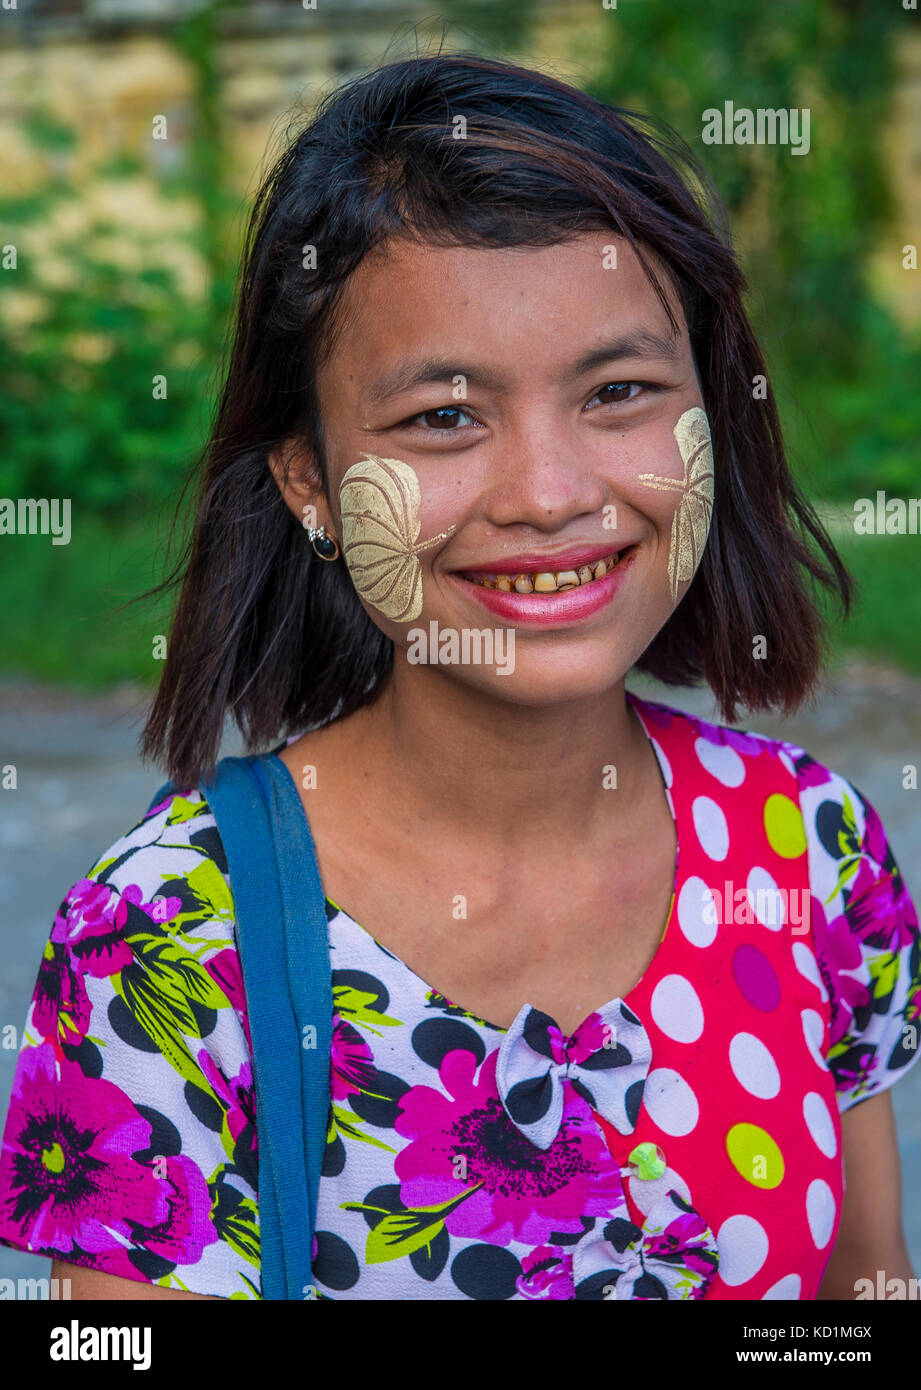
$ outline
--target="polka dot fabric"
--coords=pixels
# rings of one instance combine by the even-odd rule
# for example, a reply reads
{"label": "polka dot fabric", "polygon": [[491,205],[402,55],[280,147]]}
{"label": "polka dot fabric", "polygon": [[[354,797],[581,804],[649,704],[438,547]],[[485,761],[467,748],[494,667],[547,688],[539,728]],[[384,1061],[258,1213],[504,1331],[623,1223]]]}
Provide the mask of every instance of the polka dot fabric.
{"label": "polka dot fabric", "polygon": [[[570,1300],[813,1299],[839,1228],[844,1184],[840,1113],[890,1085],[917,1060],[921,1018],[921,935],[915,913],[875,810],[852,785],[793,745],[727,729],[630,696],[658,760],[678,834],[675,889],[664,935],[643,977],[624,999],[602,999],[570,1038],[531,1000],[505,1030],[441,995],[338,906],[326,900],[334,1002],[327,1145],[320,1184],[313,1266],[314,1292],[321,1299]],[[135,1280],[226,1297],[260,1298],[258,1144],[246,999],[233,933],[233,899],[221,840],[204,796],[194,787],[155,807],[70,890],[55,919],[30,1007],[0,1153],[0,1242]]]}
{"label": "polka dot fabric", "polygon": [[[794,767],[771,741],[694,723],[660,707],[636,704],[661,762],[678,831],[679,857],[675,907],[654,961],[628,999],[631,1008],[648,1021],[655,1061],[646,1085],[644,1137],[661,1145],[672,1171],[659,1181],[664,1185],[676,1174],[691,1192],[693,1203],[715,1230],[721,1258],[708,1298],[814,1298],[837,1232],[843,1191],[840,1124],[834,1079],[823,1056],[829,1047],[828,1000],[796,967],[791,947],[809,940],[810,866]],[[610,1147],[621,1154],[624,1144],[609,1130]],[[639,1181],[629,1181],[628,1196],[638,1194]]]}

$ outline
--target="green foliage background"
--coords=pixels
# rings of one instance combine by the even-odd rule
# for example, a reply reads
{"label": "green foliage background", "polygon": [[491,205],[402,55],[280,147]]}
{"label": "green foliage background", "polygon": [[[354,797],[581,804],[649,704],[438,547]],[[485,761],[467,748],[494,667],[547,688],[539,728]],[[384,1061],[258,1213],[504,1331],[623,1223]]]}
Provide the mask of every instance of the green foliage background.
{"label": "green foliage background", "polygon": [[[906,331],[874,296],[869,268],[873,249],[889,238],[892,257],[902,258],[883,146],[895,87],[894,54],[908,17],[901,7],[870,0],[789,0],[760,7],[743,0],[693,6],[623,0],[606,27],[603,51],[580,52],[580,31],[572,29],[573,52],[595,76],[589,89],[603,100],[663,117],[688,141],[713,178],[740,233],[750,285],[750,312],[766,350],[795,468],[812,496],[847,509],[880,487],[892,495],[915,496],[921,491],[921,334]],[[0,308],[3,385],[0,395],[0,497],[72,497],[74,537],[65,551],[33,538],[0,537],[0,669],[95,687],[122,679],[155,680],[151,638],[165,629],[165,607],[111,615],[114,607],[158,578],[166,523],[207,430],[224,348],[243,223],[240,197],[232,188],[217,57],[219,0],[175,27],[171,37],[195,78],[195,122],[182,167],[160,178],[165,193],[195,199],[198,213],[191,241],[207,269],[206,291],[191,300],[158,260],[155,243],[142,269],[128,272],[107,260],[97,240],[115,230],[100,223],[65,248],[72,281],[65,291],[48,287],[43,267],[28,254],[29,234],[58,204],[81,196],[66,171],[77,134],[38,111],[23,119],[47,182],[29,198],[0,198],[1,242],[20,246],[17,270],[0,274],[0,292],[29,290],[42,302],[40,318],[23,329]],[[843,642],[921,670],[915,634],[921,625],[921,597],[911,579],[921,537],[859,541],[843,530],[839,541],[865,591],[862,605]],[[700,145],[701,114],[728,99],[747,107],[811,108],[811,152],[796,158],[785,147]],[[526,58],[537,5],[460,0],[443,6],[453,45]],[[124,157],[97,172],[115,178],[143,170],[143,162]],[[102,335],[106,350],[90,361],[73,347],[86,335]],[[168,402],[153,399],[153,379],[168,378]]]}

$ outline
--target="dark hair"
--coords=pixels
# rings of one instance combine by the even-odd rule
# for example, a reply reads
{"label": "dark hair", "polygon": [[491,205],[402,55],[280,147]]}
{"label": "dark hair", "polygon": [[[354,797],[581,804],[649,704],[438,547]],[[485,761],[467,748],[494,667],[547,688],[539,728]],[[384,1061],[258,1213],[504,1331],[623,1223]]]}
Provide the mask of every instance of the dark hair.
{"label": "dark hair", "polygon": [[[329,489],[314,379],[332,344],[335,310],[349,276],[373,247],[396,233],[446,245],[553,245],[600,224],[633,244],[674,326],[674,318],[644,248],[663,263],[680,297],[700,378],[716,459],[715,506],[704,558],[682,602],[636,665],[673,686],[708,681],[728,722],[737,707],[796,709],[816,682],[824,639],[811,581],[835,591],[849,612],[852,584],[833,544],[789,474],[774,399],[755,399],[752,382],[767,371],[742,303],[745,282],[731,246],[723,207],[707,176],[673,130],[630,111],[609,107],[546,74],[465,53],[409,58],[361,75],[332,92],[298,131],[259,188],[247,233],[232,340],[214,427],[202,454],[197,512],[181,562],[153,594],[182,583],[160,685],[144,730],[140,751],[187,787],[214,768],[228,709],[251,750],[348,714],[377,697],[393,664],[393,645],[361,608],[346,567],[318,560],[268,468],[267,454],[286,440],[297,439],[315,455],[324,488]],[[754,660],[751,642],[759,634],[766,639],[766,658]],[[305,269],[305,248],[317,247],[316,269]],[[456,116],[466,120],[466,138],[454,138]],[[811,549],[806,533],[817,543],[828,565]]]}

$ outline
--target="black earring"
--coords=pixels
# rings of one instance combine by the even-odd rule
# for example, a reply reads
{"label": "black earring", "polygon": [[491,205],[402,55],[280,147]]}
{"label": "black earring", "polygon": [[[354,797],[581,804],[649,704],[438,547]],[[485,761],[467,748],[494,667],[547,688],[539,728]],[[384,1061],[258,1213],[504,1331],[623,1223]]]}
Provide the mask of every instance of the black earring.
{"label": "black earring", "polygon": [[318,528],[308,528],[308,537],[312,544],[313,549],[319,558],[328,561],[333,561],[337,559],[340,553],[339,546],[335,539],[325,535],[325,528],[322,526]]}

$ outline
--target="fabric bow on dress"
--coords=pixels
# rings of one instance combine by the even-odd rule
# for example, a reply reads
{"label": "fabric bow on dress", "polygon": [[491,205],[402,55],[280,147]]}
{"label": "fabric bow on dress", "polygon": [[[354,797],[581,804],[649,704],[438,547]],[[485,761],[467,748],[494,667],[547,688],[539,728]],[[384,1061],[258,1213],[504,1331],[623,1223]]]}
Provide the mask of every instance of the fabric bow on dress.
{"label": "fabric bow on dress", "polygon": [[652,1057],[651,1044],[643,1024],[619,998],[588,1017],[570,1038],[565,1038],[553,1018],[527,1004],[522,1007],[503,1039],[498,1053],[496,1078],[500,1099],[510,1119],[539,1149],[547,1150],[557,1136],[563,1117],[565,1078],[588,1104],[621,1133],[628,1134],[634,1130]]}
{"label": "fabric bow on dress", "polygon": [[595,1231],[573,1250],[573,1275],[577,1297],[600,1297],[604,1300],[695,1300],[703,1297],[717,1273],[719,1258],[717,1242],[706,1222],[673,1188],[656,1199],[641,1227],[630,1219],[624,1204],[624,1215],[596,1224]]}
{"label": "fabric bow on dress", "polygon": [[[584,1020],[572,1037],[565,1037],[553,1018],[526,1003],[503,1038],[497,1057],[496,1080],[501,1103],[516,1128],[542,1150],[550,1149],[559,1132],[564,1115],[565,1081],[604,1120],[622,1135],[634,1133],[652,1060],[651,1042],[641,1020],[618,998]],[[675,1188],[668,1188],[652,1204],[641,1227],[632,1220],[623,1190],[609,1217],[596,1220],[592,1230],[572,1248],[572,1272],[577,1298],[612,1300],[700,1299],[714,1279],[719,1263],[718,1245],[709,1226]],[[647,1175],[641,1162],[625,1172],[642,1181]],[[631,1160],[649,1150],[662,1153],[651,1142],[634,1150]],[[655,1176],[665,1169],[662,1161]]]}

